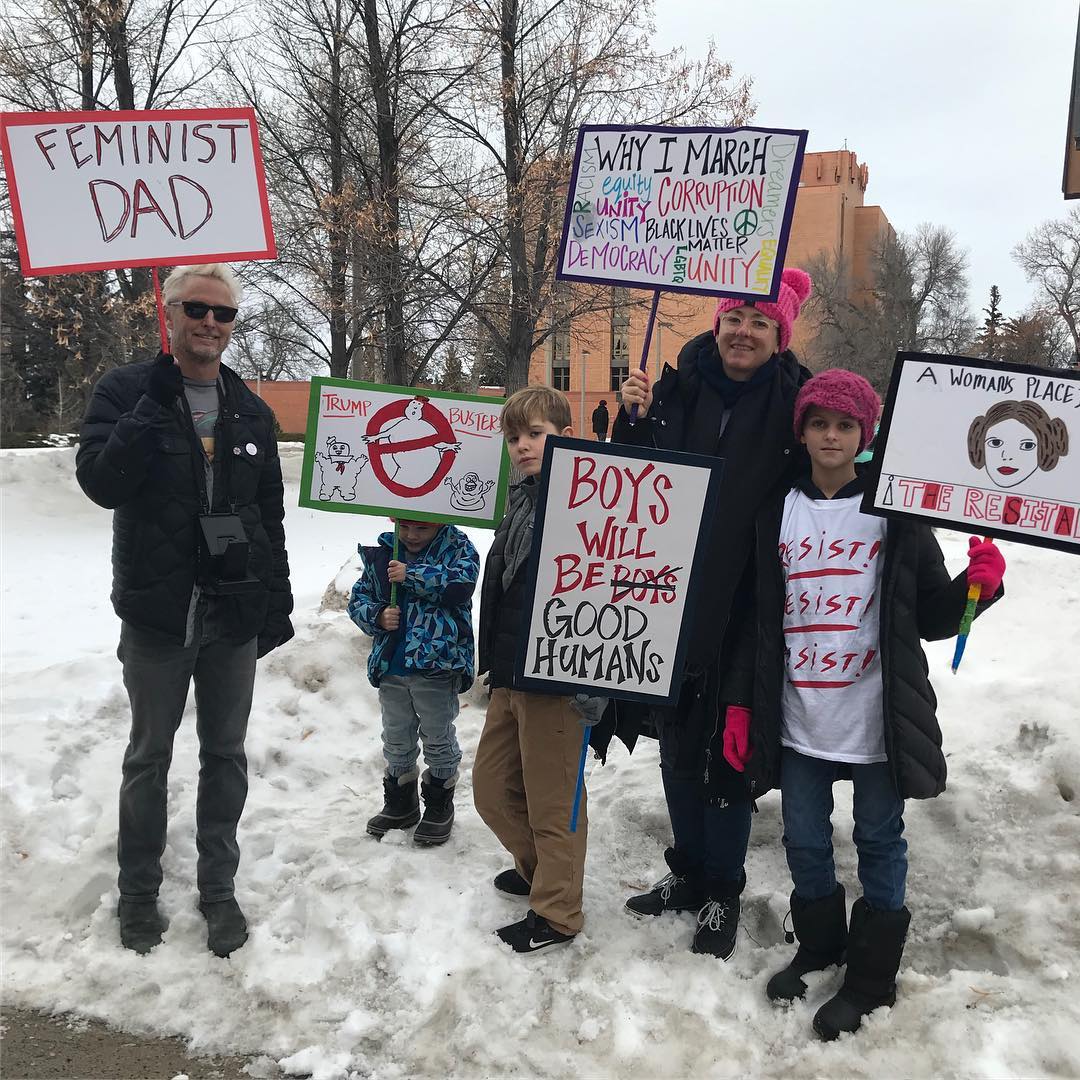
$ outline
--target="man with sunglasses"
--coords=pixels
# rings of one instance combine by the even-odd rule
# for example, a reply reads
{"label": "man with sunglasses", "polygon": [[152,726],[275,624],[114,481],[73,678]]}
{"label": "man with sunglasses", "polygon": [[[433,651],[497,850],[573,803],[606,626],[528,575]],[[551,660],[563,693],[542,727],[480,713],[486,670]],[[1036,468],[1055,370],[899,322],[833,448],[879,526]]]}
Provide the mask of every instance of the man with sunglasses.
{"label": "man with sunglasses", "polygon": [[121,621],[119,654],[132,711],[131,733],[123,764],[118,842],[120,939],[125,947],[144,954],[160,942],[168,924],[158,906],[173,739],[194,680],[200,764],[196,809],[199,907],[207,922],[209,949],[225,957],[247,941],[247,923],[233,893],[239,855],[235,834],[247,795],[245,740],[257,659],[292,637],[292,600],[284,533],[283,487],[272,412],[221,359],[231,337],[239,300],[239,284],[224,264],[178,267],[167,279],[163,292],[171,352],[108,371],[96,385],[82,426],[76,475],[87,496],[113,511],[113,606]]}

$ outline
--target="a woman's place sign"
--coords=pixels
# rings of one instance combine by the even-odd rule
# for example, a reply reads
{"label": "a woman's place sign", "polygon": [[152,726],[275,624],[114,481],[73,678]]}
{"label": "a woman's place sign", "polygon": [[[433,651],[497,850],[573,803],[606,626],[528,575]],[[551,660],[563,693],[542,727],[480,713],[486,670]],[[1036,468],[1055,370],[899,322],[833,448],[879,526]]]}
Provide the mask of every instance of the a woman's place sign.
{"label": "a woman's place sign", "polygon": [[803,131],[759,128],[692,128],[587,126],[580,128],[558,263],[559,278],[633,287],[774,299],[779,288],[807,133]]}
{"label": "a woman's place sign", "polygon": [[873,473],[862,508],[869,513],[922,518],[935,525],[950,525],[969,532],[1080,553],[1080,373],[929,354],[901,353],[896,360],[874,455]]}
{"label": "a woman's place sign", "polygon": [[677,690],[684,644],[682,631],[693,596],[692,582],[703,553],[700,537],[713,512],[722,461],[715,459],[571,439],[548,438],[530,566],[530,613],[526,640],[518,661],[516,684],[546,692],[587,692],[635,700],[669,701]]}
{"label": "a woman's place sign", "polygon": [[122,112],[3,114],[2,148],[24,274],[47,274],[130,266],[273,258],[275,250],[254,114],[251,108]]}

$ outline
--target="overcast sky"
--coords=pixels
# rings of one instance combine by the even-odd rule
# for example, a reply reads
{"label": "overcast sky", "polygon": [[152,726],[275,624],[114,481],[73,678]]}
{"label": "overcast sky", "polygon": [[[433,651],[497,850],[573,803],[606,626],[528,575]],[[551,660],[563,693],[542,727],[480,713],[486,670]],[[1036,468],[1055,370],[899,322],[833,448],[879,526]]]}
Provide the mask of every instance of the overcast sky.
{"label": "overcast sky", "polygon": [[1003,291],[1002,308],[1010,316],[1027,306],[1034,293],[1010,257],[1012,246],[1043,220],[1064,216],[1071,204],[1060,194],[1078,9],[1075,0],[908,0],[880,3],[869,0],[760,0],[745,6],[714,0],[660,0],[657,20],[660,49],[679,44],[700,57],[699,40],[712,35],[722,56],[754,80],[755,124],[809,129],[808,152],[849,148],[870,168],[866,203],[880,205],[898,232],[927,221],[952,228],[968,252],[972,308],[985,307],[992,283]]}

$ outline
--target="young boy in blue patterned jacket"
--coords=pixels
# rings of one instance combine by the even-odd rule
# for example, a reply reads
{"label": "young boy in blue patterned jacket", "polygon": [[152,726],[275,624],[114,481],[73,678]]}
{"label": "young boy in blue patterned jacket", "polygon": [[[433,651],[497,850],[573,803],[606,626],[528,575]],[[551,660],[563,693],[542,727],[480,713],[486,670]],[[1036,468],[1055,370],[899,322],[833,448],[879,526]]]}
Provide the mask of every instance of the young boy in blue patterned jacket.
{"label": "young boy in blue patterned jacket", "polygon": [[[353,588],[347,611],[354,622],[374,639],[368,664],[368,679],[379,691],[385,764],[383,809],[366,824],[368,833],[380,839],[390,829],[410,829],[419,822],[412,839],[420,845],[438,845],[448,840],[454,819],[453,796],[461,754],[454,723],[459,711],[458,695],[471,685],[474,675],[474,646],[470,603],[478,575],[478,553],[468,537],[455,526],[399,519],[400,559],[393,558],[394,533],[383,532],[376,547],[359,546],[364,572]],[[420,738],[427,767],[421,778],[417,769]],[[419,806],[418,781],[425,805],[422,819]],[[397,585],[396,603],[391,605],[392,587]]]}

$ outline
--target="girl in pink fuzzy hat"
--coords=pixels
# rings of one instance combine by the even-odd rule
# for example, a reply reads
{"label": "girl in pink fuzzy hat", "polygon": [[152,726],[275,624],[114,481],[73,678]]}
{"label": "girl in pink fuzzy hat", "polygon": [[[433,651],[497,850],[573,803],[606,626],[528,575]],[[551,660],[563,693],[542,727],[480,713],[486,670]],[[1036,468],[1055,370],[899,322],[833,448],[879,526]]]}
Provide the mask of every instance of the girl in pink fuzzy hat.
{"label": "girl in pink fuzzy hat", "polygon": [[[759,660],[762,692],[753,701],[757,728],[773,732],[780,746],[779,783],[782,795],[783,841],[792,878],[791,917],[799,948],[791,962],[768,981],[767,995],[783,1003],[805,995],[804,974],[847,962],[842,986],[813,1017],[814,1030],[825,1040],[856,1030],[867,1013],[895,1002],[895,980],[910,919],[905,903],[907,844],[903,836],[904,799],[936,797],[945,787],[946,763],[921,641],[948,638],[957,632],[971,582],[983,587],[979,613],[1000,597],[1005,561],[994,544],[971,537],[967,570],[951,580],[931,529],[920,522],[867,515],[860,510],[864,486],[854,462],[872,436],[881,405],[866,379],[845,369],[829,369],[816,375],[801,387],[794,405],[794,431],[809,453],[810,471],[761,519],[759,533],[779,538],[780,566],[759,581]],[[853,781],[854,834],[862,896],[854,902],[849,923],[843,886],[837,882],[832,847],[833,784],[840,778]],[[747,760],[747,747],[729,742],[723,752],[736,769]]]}

